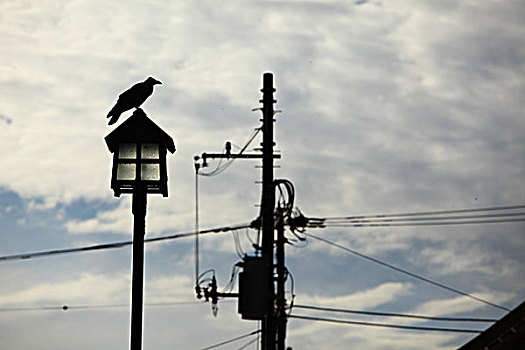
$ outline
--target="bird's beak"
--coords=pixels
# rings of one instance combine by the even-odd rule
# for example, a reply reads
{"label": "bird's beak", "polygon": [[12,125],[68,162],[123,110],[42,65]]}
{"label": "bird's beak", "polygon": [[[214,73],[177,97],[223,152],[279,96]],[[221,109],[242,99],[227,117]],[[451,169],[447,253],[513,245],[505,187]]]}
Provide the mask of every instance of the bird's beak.
{"label": "bird's beak", "polygon": [[162,84],[162,82],[157,80],[154,80],[154,85],[158,84]]}

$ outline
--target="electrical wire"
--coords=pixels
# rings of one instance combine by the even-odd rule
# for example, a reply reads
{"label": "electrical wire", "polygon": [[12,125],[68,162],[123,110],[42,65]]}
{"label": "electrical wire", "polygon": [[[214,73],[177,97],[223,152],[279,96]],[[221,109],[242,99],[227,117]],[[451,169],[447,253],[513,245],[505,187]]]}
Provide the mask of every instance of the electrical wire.
{"label": "electrical wire", "polygon": [[250,236],[249,231],[248,229],[245,229],[245,235],[248,240],[251,244],[252,248],[255,245],[257,245],[256,241],[254,241],[254,239]]}
{"label": "electrical wire", "polygon": [[0,312],[10,312],[29,311],[36,311],[57,310],[66,310],[69,308],[66,306],[51,306],[47,307],[22,307],[4,308],[0,308]]}
{"label": "electrical wire", "polygon": [[416,221],[427,221],[446,220],[469,219],[492,218],[512,217],[519,216],[524,216],[525,212],[521,212],[517,213],[506,213],[494,214],[472,215],[453,216],[435,217],[421,217],[399,218],[383,218],[351,219],[352,220],[344,219],[330,219],[330,223],[363,223],[386,222],[393,222]]}
{"label": "electrical wire", "polygon": [[348,220],[375,218],[395,217],[410,216],[422,216],[433,215],[454,214],[475,212],[494,211],[508,210],[525,209],[525,205],[517,205],[513,206],[490,207],[480,208],[465,209],[453,210],[447,210],[435,211],[419,212],[388,214],[359,215],[349,216],[329,217],[323,219],[325,220],[337,220],[341,219]]}
{"label": "electrical wire", "polygon": [[245,145],[239,152],[239,154],[242,154],[251,143],[257,135],[262,129],[262,127],[258,127],[260,128],[256,128]]}
{"label": "electrical wire", "polygon": [[198,287],[199,265],[199,235],[200,237],[199,230],[199,191],[198,180],[199,182],[198,173],[198,167],[196,167],[195,178],[195,200],[194,198],[195,204],[195,242],[194,253],[195,275],[195,279],[196,287]]}
{"label": "electrical wire", "polygon": [[[223,172],[234,162],[235,158],[231,158],[227,160],[227,162],[223,165],[222,166],[223,158],[221,158],[218,163],[218,164],[214,170],[209,172],[205,172],[205,173],[197,171],[198,175],[209,177],[217,176]],[[255,129],[243,148],[239,151],[239,155],[243,154],[244,152],[254,139],[257,135],[262,129],[261,127],[256,129]],[[223,154],[225,154],[225,148],[223,148]]]}
{"label": "electrical wire", "polygon": [[443,284],[421,276],[390,264],[382,261],[378,259],[368,256],[357,251],[341,245],[330,241],[324,238],[319,237],[305,232],[304,234],[309,237],[313,238],[320,241],[332,246],[343,250],[347,252],[358,256],[396,271],[407,275],[417,279],[424,282],[431,284],[438,287],[472,299],[502,310],[506,311],[510,311],[510,309],[465,292],[459,290],[455,288],[450,287]]}
{"label": "electrical wire", "polygon": [[406,318],[428,320],[436,321],[457,322],[497,322],[497,319],[474,318],[454,317],[441,317],[418,315],[397,313],[381,312],[371,311],[357,310],[353,310],[313,306],[296,304],[292,307],[296,308],[312,310],[319,311],[323,311],[341,313],[345,313],[375,316],[397,317]]}
{"label": "electrical wire", "polygon": [[231,343],[245,338],[250,336],[255,335],[261,332],[261,329],[259,329],[248,333],[222,342],[203,348],[200,349],[203,350],[208,350],[212,349]]}
{"label": "electrical wire", "polygon": [[[199,292],[201,280],[199,282],[199,268],[200,270],[199,261],[200,260],[199,253],[199,211],[199,175],[210,177],[218,175],[227,169],[233,162],[235,158],[228,159],[226,163],[222,165],[223,158],[221,158],[218,163],[217,167],[213,171],[205,173],[199,171],[202,167],[197,163],[195,163],[195,240],[194,254],[195,276],[195,287],[198,294]],[[238,234],[236,230],[233,230],[233,237],[237,254],[241,257],[244,255]],[[261,130],[261,128],[256,128],[242,149],[240,149],[239,154],[242,154]],[[223,154],[226,154],[226,145],[223,149]]]}
{"label": "electrical wire", "polygon": [[202,278],[206,275],[211,273],[213,278],[214,275],[215,277],[215,270],[213,269],[209,269],[201,273],[197,276],[197,286],[200,286],[202,283],[209,282],[213,279],[212,278],[204,279]]}
{"label": "electrical wire", "polygon": [[234,265],[233,265],[231,274],[230,279],[223,289],[222,292],[223,293],[228,293],[232,291],[235,285],[235,278],[237,275],[239,268],[240,267],[236,264]]}
{"label": "electrical wire", "polygon": [[245,349],[249,346],[259,340],[257,339],[259,338],[254,338],[256,339],[253,339],[248,342],[242,346],[237,349],[237,350],[241,350]]}
{"label": "electrical wire", "polygon": [[209,273],[215,274],[215,270],[213,269],[209,269],[207,270],[206,270],[203,272],[199,274],[198,278],[200,279],[204,276]]}
{"label": "electrical wire", "polygon": [[238,256],[238,257],[242,259],[246,254],[242,247],[242,245],[240,239],[239,234],[237,230],[233,231],[232,232],[232,238],[233,236],[235,250]]}
{"label": "electrical wire", "polygon": [[[514,206],[491,207],[481,208],[421,212],[409,213],[362,215],[319,218],[310,218],[307,227],[377,227],[422,226],[453,225],[476,224],[487,224],[525,221],[525,212],[506,212],[502,213],[501,211],[514,211],[525,208],[525,205],[518,205]],[[484,212],[486,213],[473,215],[472,213],[479,213]]]}
{"label": "electrical wire", "polygon": [[435,332],[442,332],[465,333],[482,333],[482,330],[467,329],[449,328],[426,327],[418,326],[409,326],[394,324],[385,324],[381,323],[365,322],[345,320],[326,318],[315,317],[299,315],[289,315],[288,318],[293,318],[305,320],[318,321],[352,325],[369,326],[375,327],[394,328],[401,329],[422,331]]}
{"label": "electrical wire", "polygon": [[[261,333],[263,332],[259,332],[257,335],[257,350],[261,349],[260,348],[259,346],[261,338]],[[257,320],[257,322],[259,329],[261,328],[262,322],[260,319],[258,322]]]}
{"label": "electrical wire", "polygon": [[[223,161],[223,158],[220,158],[218,163],[215,169],[209,172],[198,172],[198,175],[209,177],[217,176],[223,172],[233,163],[234,159],[235,158],[228,159],[224,165],[222,165]],[[225,147],[223,147],[222,153],[225,154]]]}
{"label": "electrical wire", "polygon": [[[462,221],[440,222],[428,222],[406,223],[388,223],[384,222],[364,223],[346,223],[324,224],[320,227],[397,227],[420,226],[433,226],[456,225],[483,224],[509,223],[510,222],[521,222],[525,221],[525,216],[524,218],[514,219],[490,220],[480,220]],[[315,227],[319,227],[317,224]],[[314,227],[313,225],[308,227]]]}
{"label": "electrical wire", "polygon": [[285,267],[287,275],[288,276],[290,276],[291,286],[290,295],[291,293],[291,298],[290,302],[288,315],[290,315],[294,307],[295,299],[296,295],[295,294],[295,281],[293,275],[289,270],[287,267]]}
{"label": "electrical wire", "polygon": [[[94,245],[81,247],[61,249],[49,250],[37,252],[23,253],[10,255],[0,256],[0,262],[4,262],[16,260],[28,260],[26,259],[41,257],[55,255],[59,255],[71,253],[76,253],[88,251],[102,250],[119,248],[132,245],[133,241],[121,241],[123,242],[118,242]],[[240,225],[226,226],[212,229],[200,230],[197,234],[223,233],[245,228],[251,228],[251,224],[238,224]],[[150,243],[176,239],[190,237],[196,235],[196,232],[186,232],[188,233],[183,233],[144,239],[144,243]]]}
{"label": "electrical wire", "polygon": [[286,217],[292,214],[292,212],[295,200],[295,190],[293,185],[291,181],[284,179],[278,179],[274,180],[275,186],[279,190],[279,195],[276,201],[279,209],[284,211]]}
{"label": "electrical wire", "polygon": [[[90,305],[73,305],[53,306],[31,307],[20,307],[4,308],[0,308],[0,312],[9,312],[32,311],[42,311],[55,310],[66,311],[70,310],[93,309],[98,309],[117,308],[130,307],[130,303],[126,304],[112,304]],[[194,305],[203,304],[206,302],[200,301],[178,301],[174,302],[158,302],[144,303],[145,306],[166,306],[189,305]]]}

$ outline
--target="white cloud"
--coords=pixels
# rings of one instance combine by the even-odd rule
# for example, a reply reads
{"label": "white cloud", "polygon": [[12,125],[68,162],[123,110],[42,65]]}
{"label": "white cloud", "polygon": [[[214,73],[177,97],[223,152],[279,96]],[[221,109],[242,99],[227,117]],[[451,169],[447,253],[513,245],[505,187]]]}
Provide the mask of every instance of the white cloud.
{"label": "white cloud", "polygon": [[[455,336],[442,334],[434,334],[411,332],[401,332],[393,330],[371,327],[326,324],[319,322],[310,324],[302,323],[306,321],[292,320],[293,328],[300,327],[298,330],[294,329],[290,332],[290,343],[293,347],[308,350],[329,348],[340,349],[348,348],[350,343],[354,347],[378,350],[387,348],[392,349],[421,349],[422,343],[426,349],[450,349],[449,342],[454,341]],[[311,334],[317,334],[312,338]]]}
{"label": "white cloud", "polygon": [[411,283],[405,283],[387,282],[367,290],[354,293],[349,295],[337,296],[323,296],[313,295],[315,296],[302,295],[298,296],[296,302],[299,304],[344,308],[371,308],[386,303],[394,301],[399,297],[409,294],[412,287]]}
{"label": "white cloud", "polygon": [[130,200],[121,199],[119,206],[110,211],[104,211],[98,212],[96,217],[91,218],[84,220],[70,220],[64,224],[68,232],[74,234],[92,234],[105,232],[124,233],[128,234],[132,232],[133,224],[133,218],[130,207]]}
{"label": "white cloud", "polygon": [[[462,315],[480,309],[485,306],[481,303],[465,296],[461,296],[453,298],[440,300],[433,300],[420,305],[412,312],[415,314],[429,315],[434,316],[457,315]],[[492,292],[482,292],[478,293],[474,292],[472,294],[479,298],[501,305],[513,297],[512,293]]]}
{"label": "white cloud", "polygon": [[101,275],[90,273],[83,273],[80,277],[70,280],[52,283],[40,283],[26,289],[6,294],[0,295],[0,303],[3,307],[12,306],[38,306],[47,305],[55,306],[71,304],[75,304],[79,305],[108,303],[126,300],[129,293],[129,278],[127,274],[115,275]]}
{"label": "white cloud", "polygon": [[182,276],[176,275],[174,276],[162,276],[158,278],[154,278],[150,281],[146,281],[145,286],[145,297],[151,302],[162,302],[185,301],[190,301],[194,299],[193,286],[193,281],[187,276]]}
{"label": "white cloud", "polygon": [[[64,305],[75,306],[84,305],[125,304],[129,302],[130,288],[131,284],[128,273],[99,274],[84,272],[79,276],[69,279],[65,279],[50,283],[42,282],[27,288],[2,294],[0,294],[0,303],[1,307],[58,306]],[[193,301],[193,281],[187,276],[172,275],[168,276],[148,277],[145,282],[145,301],[151,303]]]}

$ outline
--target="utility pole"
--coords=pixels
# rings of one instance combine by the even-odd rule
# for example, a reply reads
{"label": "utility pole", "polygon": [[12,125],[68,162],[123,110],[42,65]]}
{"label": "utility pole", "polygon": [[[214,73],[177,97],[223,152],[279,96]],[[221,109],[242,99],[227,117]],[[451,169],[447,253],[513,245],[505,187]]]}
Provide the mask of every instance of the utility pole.
{"label": "utility pole", "polygon": [[275,301],[273,247],[275,239],[274,232],[274,220],[275,194],[273,164],[273,148],[275,144],[273,138],[273,133],[274,111],[273,105],[276,101],[273,98],[273,94],[276,90],[273,86],[273,76],[270,72],[263,75],[263,99],[258,102],[264,103],[262,108],[263,116],[262,123],[263,121],[262,164],[262,190],[261,211],[262,233],[262,256],[266,266],[268,286],[267,285],[266,315],[262,321],[262,350],[275,350],[276,338],[276,324],[274,303]]}
{"label": "utility pole", "polygon": [[286,305],[285,292],[286,271],[285,262],[285,238],[284,234],[285,228],[283,208],[278,208],[276,227],[277,231],[276,250],[277,289],[276,308],[277,345],[277,350],[285,350],[286,329],[287,317],[285,309]]}
{"label": "utility pole", "polygon": [[[222,296],[239,296],[240,309],[244,308],[246,303],[251,307],[254,303],[258,304],[255,309],[245,310],[246,314],[241,313],[244,319],[260,320],[262,324],[261,350],[276,350],[277,340],[283,344],[278,349],[284,349],[286,322],[284,310],[285,305],[284,294],[285,271],[284,264],[284,221],[278,244],[278,265],[277,270],[278,276],[277,280],[279,297],[276,298],[275,283],[274,249],[275,239],[275,204],[274,159],[281,159],[280,155],[274,153],[274,134],[273,126],[275,113],[273,104],[277,102],[272,95],[276,90],[273,86],[273,73],[263,73],[262,99],[258,101],[262,104],[262,125],[261,129],[263,134],[261,148],[262,154],[231,154],[231,143],[226,143],[226,154],[210,153],[204,153],[194,158],[196,162],[202,159],[202,167],[207,167],[207,159],[233,159],[237,158],[252,159],[262,159],[262,191],[260,219],[259,223],[262,228],[261,257],[245,257],[244,262],[245,274],[249,275],[247,279],[250,286],[248,293],[242,295],[226,294]],[[210,288],[214,297],[221,296],[212,285]],[[254,284],[258,293],[252,295]],[[281,304],[276,307],[276,302]],[[199,164],[196,169],[200,168]]]}

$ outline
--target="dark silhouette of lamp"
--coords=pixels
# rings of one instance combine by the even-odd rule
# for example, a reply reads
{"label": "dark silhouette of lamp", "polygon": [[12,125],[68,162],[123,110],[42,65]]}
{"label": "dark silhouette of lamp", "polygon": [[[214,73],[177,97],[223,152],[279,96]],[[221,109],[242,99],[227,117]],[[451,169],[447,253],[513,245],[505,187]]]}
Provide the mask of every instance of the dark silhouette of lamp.
{"label": "dark silhouette of lamp", "polygon": [[146,115],[141,109],[137,109],[130,118],[125,121],[105,138],[108,148],[113,154],[113,160],[111,184],[115,197],[120,197],[121,193],[132,193],[139,187],[143,187],[146,193],[159,193],[166,197],[168,196],[167,181],[166,156],[167,152],[175,153],[175,145],[173,139],[151,120]]}
{"label": "dark silhouette of lamp", "polygon": [[175,145],[173,139],[151,120],[146,115],[141,109],[136,109],[132,116],[125,121],[104,138],[113,157],[111,187],[115,197],[119,197],[123,193],[133,193],[132,210],[134,220],[133,231],[132,280],[132,294],[130,338],[130,350],[142,350],[143,288],[144,248],[145,222],[148,193],[161,194],[165,197],[168,197],[166,155],[168,150],[171,154],[175,152]]}

